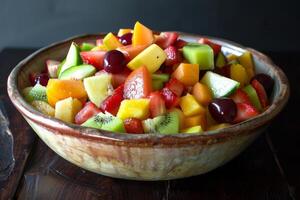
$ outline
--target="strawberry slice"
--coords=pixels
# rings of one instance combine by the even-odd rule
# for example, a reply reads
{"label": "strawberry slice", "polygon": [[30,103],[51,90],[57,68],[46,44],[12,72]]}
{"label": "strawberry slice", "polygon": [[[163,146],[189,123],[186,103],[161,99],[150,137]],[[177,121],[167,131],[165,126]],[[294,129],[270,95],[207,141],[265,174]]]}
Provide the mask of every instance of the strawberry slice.
{"label": "strawberry slice", "polygon": [[165,102],[160,92],[158,91],[154,91],[156,92],[152,92],[149,96],[150,102],[150,109],[151,117],[153,117],[153,118],[157,116],[162,115],[166,112],[166,109]]}
{"label": "strawberry slice", "polygon": [[97,114],[101,112],[101,111],[96,105],[91,102],[86,102],[88,103],[85,103],[84,107],[76,114],[75,119],[75,123],[77,124],[81,124],[83,123],[90,118]]}
{"label": "strawberry slice", "polygon": [[101,103],[100,108],[102,111],[106,111],[112,114],[112,115],[116,115],[118,111],[120,104],[123,99],[123,95],[124,85],[120,85],[119,87],[114,90],[113,94],[109,96]]}
{"label": "strawberry slice", "polygon": [[259,114],[259,113],[255,108],[255,107],[250,104],[246,103],[239,103],[235,104],[237,105],[237,114],[235,119],[234,120],[235,123],[237,123],[251,118]]}
{"label": "strawberry slice", "polygon": [[221,51],[221,46],[210,41],[209,39],[205,38],[200,38],[198,42],[198,43],[205,44],[209,45],[213,50],[215,56],[216,55]]}
{"label": "strawberry slice", "polygon": [[104,58],[106,51],[102,51],[98,50],[100,51],[88,51],[80,52],[81,57],[84,62],[88,64],[92,65],[98,69],[101,70],[103,68],[103,64]]}
{"label": "strawberry slice", "polygon": [[266,92],[263,86],[260,82],[255,79],[254,78],[251,82],[251,84],[256,91],[259,98],[261,104],[263,108],[265,108],[269,105],[268,101],[268,97]]}
{"label": "strawberry slice", "polygon": [[165,60],[165,65],[170,67],[181,62],[182,60],[182,56],[181,52],[177,51],[179,50],[174,47],[174,46],[170,46],[168,47],[164,50],[167,55],[166,62]]}
{"label": "strawberry slice", "polygon": [[181,39],[177,39],[177,40],[174,44],[174,46],[178,49],[180,49],[184,47],[187,43],[187,42]]}
{"label": "strawberry slice", "polygon": [[169,88],[165,87],[161,90],[161,93],[165,102],[166,107],[169,109],[177,106],[178,105],[179,105],[180,98],[173,92],[169,89]]}
{"label": "strawberry slice", "polygon": [[169,89],[179,97],[181,96],[184,90],[184,86],[180,81],[175,78],[171,78],[166,84],[165,87]]}
{"label": "strawberry slice", "polygon": [[165,49],[171,45],[173,45],[177,40],[179,36],[179,34],[175,32],[162,32],[156,39],[155,43],[161,47],[163,49]]}
{"label": "strawberry slice", "polygon": [[238,89],[231,97],[235,103],[244,103],[252,105],[250,104],[252,104],[247,94],[247,93],[240,89]]}
{"label": "strawberry slice", "polygon": [[124,120],[124,126],[126,130],[127,133],[139,134],[143,134],[144,132],[141,120],[136,118],[129,118]]}
{"label": "strawberry slice", "polygon": [[152,89],[152,80],[151,75],[147,68],[144,66],[142,66],[138,68],[130,73],[125,82],[124,87],[124,98],[129,99],[135,99],[144,98],[148,96],[151,93]]}

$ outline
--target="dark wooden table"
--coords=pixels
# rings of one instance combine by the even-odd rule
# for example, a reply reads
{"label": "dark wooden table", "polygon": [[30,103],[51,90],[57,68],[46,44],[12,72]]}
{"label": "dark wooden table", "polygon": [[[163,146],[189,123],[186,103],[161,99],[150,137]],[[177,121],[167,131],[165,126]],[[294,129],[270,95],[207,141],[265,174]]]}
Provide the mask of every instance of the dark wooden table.
{"label": "dark wooden table", "polygon": [[298,124],[300,127],[300,69],[299,62],[300,52],[268,53],[274,60],[286,73],[291,83],[291,97],[287,107],[273,122],[266,132],[259,137],[245,152],[224,166],[204,175],[179,180],[150,182],[131,181],[111,178],[95,174],[81,169],[62,159],[51,150],[38,138],[9,101],[6,90],[6,83],[7,77],[12,68],[23,58],[32,53],[34,49],[4,49],[0,54],[0,76],[2,80],[0,84],[0,96],[4,103],[9,116],[11,130],[14,136],[15,144],[14,153],[16,160],[15,168],[7,181],[0,182],[0,199],[73,199],[126,199],[175,199],[278,199],[295,199],[300,198],[300,131]]}

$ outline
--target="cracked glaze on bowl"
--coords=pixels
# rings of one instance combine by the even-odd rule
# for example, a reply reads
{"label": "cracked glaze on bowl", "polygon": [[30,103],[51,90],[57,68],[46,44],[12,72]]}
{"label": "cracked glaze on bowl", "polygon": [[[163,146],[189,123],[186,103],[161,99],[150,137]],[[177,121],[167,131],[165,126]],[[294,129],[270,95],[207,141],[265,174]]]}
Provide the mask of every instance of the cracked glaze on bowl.
{"label": "cracked glaze on bowl", "polygon": [[[208,132],[204,135],[191,135],[185,134],[165,135],[145,134],[141,135],[127,134],[120,134],[82,127],[73,124],[65,123],[59,120],[42,114],[26,103],[20,94],[21,89],[29,85],[28,74],[35,71],[41,71],[46,59],[56,59],[61,60],[66,54],[72,40],[78,43],[89,41],[93,41],[97,38],[103,37],[104,34],[78,36],[49,46],[39,50],[20,62],[11,73],[8,80],[8,92],[12,102],[43,141],[53,150],[63,158],[78,166],[96,173],[119,178],[139,180],[166,180],[187,177],[202,174],[212,170],[224,164],[239,154],[264,130],[269,123],[283,108],[289,98],[289,87],[287,79],[283,72],[266,56],[259,52],[222,39],[210,38],[215,42],[223,45],[222,50],[229,53],[241,54],[246,49],[252,52],[258,72],[263,72],[273,76],[275,84],[272,100],[272,105],[263,113],[256,117],[241,123],[224,129]],[[200,36],[182,33],[180,38],[190,41],[196,41]]]}

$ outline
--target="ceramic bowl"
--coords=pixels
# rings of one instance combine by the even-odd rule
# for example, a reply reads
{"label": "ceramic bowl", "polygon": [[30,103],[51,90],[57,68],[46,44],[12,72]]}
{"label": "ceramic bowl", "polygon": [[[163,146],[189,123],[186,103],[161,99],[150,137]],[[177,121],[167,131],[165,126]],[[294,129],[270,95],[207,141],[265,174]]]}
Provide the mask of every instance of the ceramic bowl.
{"label": "ceramic bowl", "polygon": [[[99,174],[118,178],[140,180],[166,180],[187,177],[206,173],[224,164],[234,158],[253,142],[258,135],[263,132],[270,122],[283,108],[289,98],[289,86],[288,81],[282,70],[278,67],[265,55],[253,49],[245,48],[235,43],[221,39],[208,37],[216,43],[221,44],[224,52],[240,55],[246,50],[250,51],[253,55],[256,66],[256,71],[268,74],[275,79],[275,85],[272,97],[272,104],[267,110],[258,116],[238,124],[223,129],[207,132],[203,135],[180,134],[168,135],[146,134],[121,134],[88,128],[64,122],[40,113],[28,104],[21,95],[20,91],[29,85],[28,77],[29,73],[41,71],[44,67],[45,60],[50,59],[61,60],[65,56],[72,41],[79,43],[93,41],[104,36],[103,34],[87,35],[74,37],[51,45],[37,51],[19,63],[13,70],[8,79],[8,94],[14,105],[37,134],[50,148],[63,158],[80,167]],[[202,36],[180,33],[181,38],[188,41],[196,41]]]}

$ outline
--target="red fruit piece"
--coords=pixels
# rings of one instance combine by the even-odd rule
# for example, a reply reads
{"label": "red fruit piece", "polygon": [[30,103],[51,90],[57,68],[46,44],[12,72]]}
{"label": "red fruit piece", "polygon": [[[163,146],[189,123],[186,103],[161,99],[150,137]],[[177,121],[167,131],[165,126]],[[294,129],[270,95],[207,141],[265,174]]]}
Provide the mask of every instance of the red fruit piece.
{"label": "red fruit piece", "polygon": [[162,115],[166,112],[166,109],[165,102],[160,92],[156,91],[154,92],[153,92],[149,95],[150,103],[150,109],[151,117],[153,118],[157,116]]}
{"label": "red fruit piece", "polygon": [[202,44],[206,44],[208,45],[213,49],[214,55],[217,55],[221,50],[221,46],[210,41],[209,39],[205,38],[200,38],[198,42]]}
{"label": "red fruit piece", "polygon": [[113,94],[109,96],[101,103],[100,108],[102,111],[106,111],[112,114],[112,115],[116,115],[118,111],[120,104],[123,99],[123,95],[124,85],[120,85],[119,87],[114,90]]}
{"label": "red fruit piece", "polygon": [[245,120],[249,119],[259,114],[259,113],[255,108],[255,107],[250,104],[246,103],[238,103],[236,104],[237,106],[237,114],[235,119],[234,120],[235,123],[241,122]]}
{"label": "red fruit piece", "polygon": [[142,66],[138,68],[130,73],[125,82],[124,87],[124,98],[129,99],[135,99],[144,98],[148,96],[151,92],[152,90],[152,80],[151,75],[148,70],[145,66]]}
{"label": "red fruit piece", "polygon": [[121,85],[124,84],[125,81],[128,76],[131,72],[131,70],[130,70],[126,67],[122,73],[113,74],[109,73],[104,70],[101,70],[96,73],[95,76],[99,75],[103,73],[111,74],[112,78],[111,83],[114,89],[115,88],[116,88]]}
{"label": "red fruit piece", "polygon": [[136,118],[129,118],[124,120],[124,126],[126,130],[127,133],[139,134],[143,134],[144,132],[141,120]]}
{"label": "red fruit piece", "polygon": [[81,57],[84,62],[88,64],[92,65],[100,70],[103,68],[104,58],[106,51],[102,51],[98,50],[100,51],[88,51],[80,52]]}
{"label": "red fruit piece", "polygon": [[169,89],[179,97],[181,96],[184,90],[184,86],[180,81],[175,78],[171,78],[166,84],[165,87]]}
{"label": "red fruit piece", "polygon": [[165,49],[171,45],[173,45],[177,40],[179,36],[179,34],[175,32],[163,32],[157,37],[159,38],[157,38],[155,43],[161,47],[163,49]]}
{"label": "red fruit piece", "polygon": [[101,38],[102,39],[97,39],[96,42],[96,46],[100,46],[103,45],[103,39]]}
{"label": "red fruit piece", "polygon": [[39,73],[41,74],[34,73],[30,73],[29,76],[29,80],[32,86],[36,85],[34,84],[39,84],[43,86],[47,86],[48,80],[49,80],[49,76],[48,73]]}
{"label": "red fruit piece", "polygon": [[179,105],[180,99],[177,95],[168,88],[166,87],[164,87],[161,92],[162,95],[165,102],[166,107],[169,109],[173,107],[177,107],[175,106]]}
{"label": "red fruit piece", "polygon": [[228,78],[230,78],[230,65],[226,65],[220,68],[216,67],[214,70],[214,72],[218,73],[219,74]]}
{"label": "red fruit piece", "polygon": [[101,111],[96,105],[91,102],[86,102],[88,103],[85,103],[84,107],[76,114],[75,119],[75,123],[77,124],[81,124],[83,123],[90,118],[97,114],[101,112]]}
{"label": "red fruit piece", "polygon": [[238,89],[231,97],[235,103],[246,103],[251,105],[251,102],[247,94],[247,93],[240,89]]}
{"label": "red fruit piece", "polygon": [[174,46],[178,49],[180,49],[184,47],[187,43],[187,42],[181,39],[177,39],[177,40],[174,44]]}
{"label": "red fruit piece", "polygon": [[165,65],[170,67],[181,62],[182,60],[182,56],[181,52],[177,51],[179,50],[174,47],[174,46],[170,46],[168,47],[164,50],[167,55],[166,62],[165,60]]}
{"label": "red fruit piece", "polygon": [[256,91],[259,98],[261,104],[263,108],[265,108],[269,105],[268,100],[267,94],[263,86],[260,82],[255,79],[251,81],[251,84]]}

